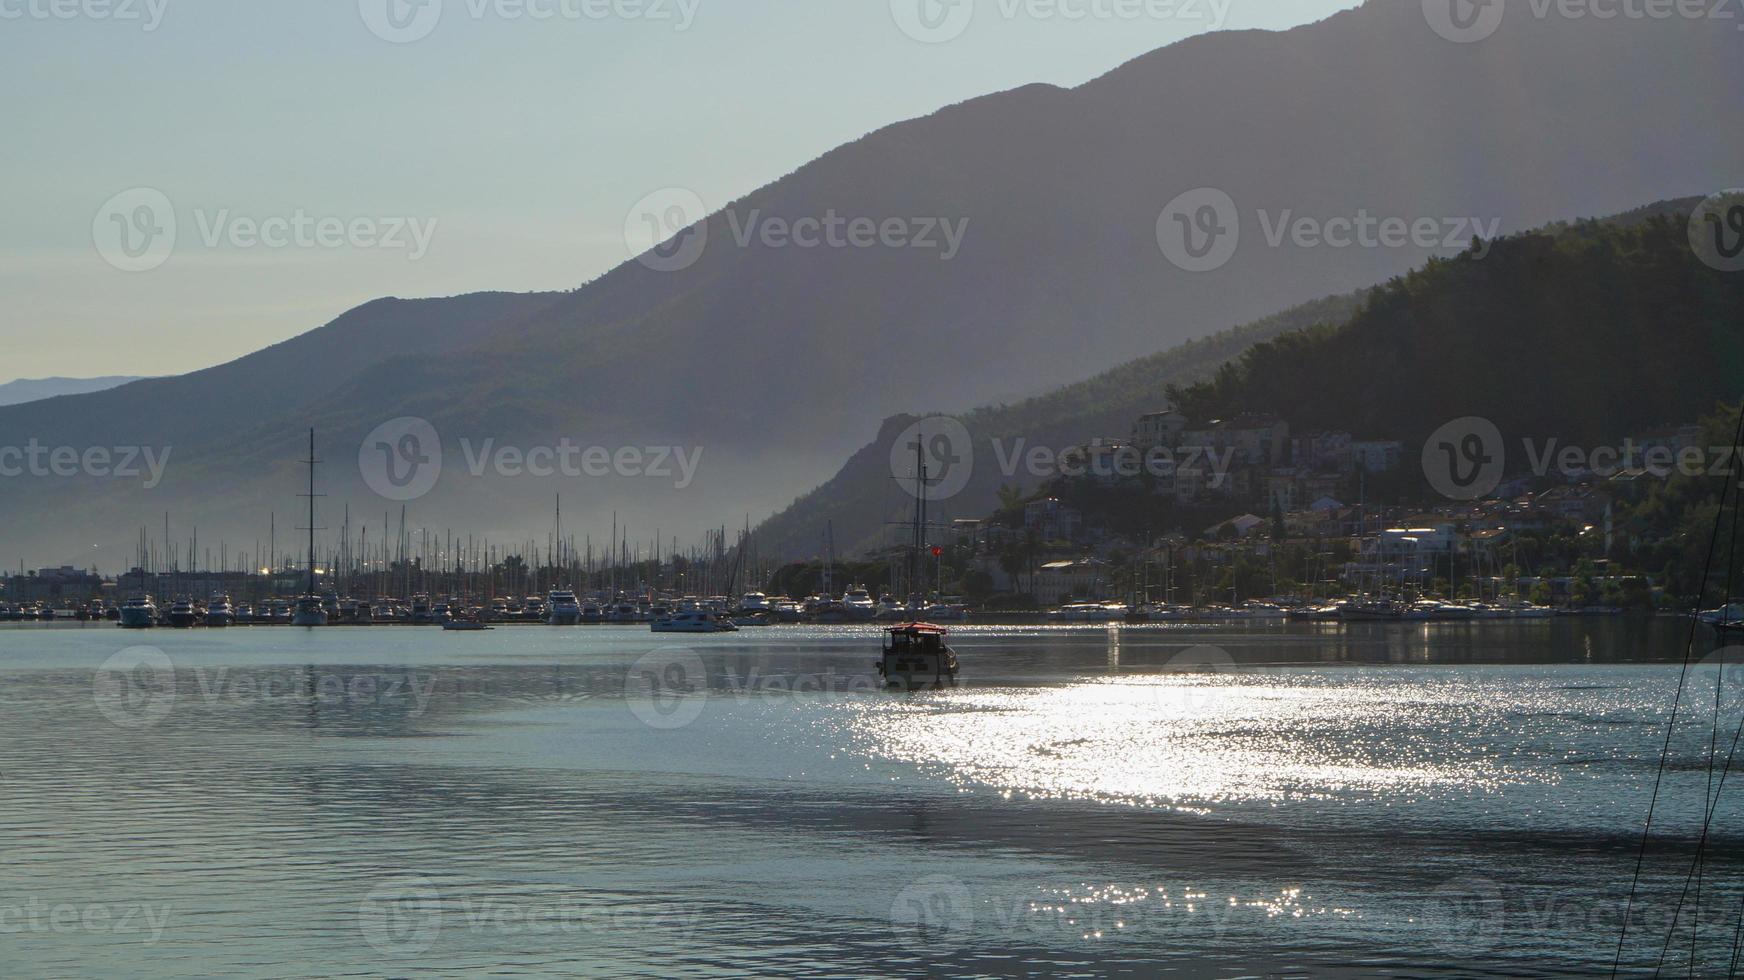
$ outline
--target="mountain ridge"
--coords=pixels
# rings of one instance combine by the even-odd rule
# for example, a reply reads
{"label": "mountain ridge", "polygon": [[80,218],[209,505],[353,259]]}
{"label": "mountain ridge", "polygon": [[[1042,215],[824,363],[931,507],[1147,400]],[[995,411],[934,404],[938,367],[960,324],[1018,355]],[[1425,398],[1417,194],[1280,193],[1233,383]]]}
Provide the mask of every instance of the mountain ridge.
{"label": "mountain ridge", "polygon": [[65,396],[87,394],[110,389],[145,379],[139,376],[107,376],[83,378],[57,376],[44,378],[21,378],[0,384],[0,407],[27,403]]}
{"label": "mountain ridge", "polygon": [[[632,260],[571,292],[384,301],[361,308],[239,372],[229,366],[37,407],[0,408],[0,431],[71,447],[123,441],[177,446],[177,478],[149,498],[95,500],[128,488],[76,488],[47,481],[0,488],[0,501],[22,518],[21,550],[37,547],[36,527],[70,511],[56,532],[98,542],[133,536],[83,518],[97,512],[216,512],[213,491],[277,501],[310,424],[348,458],[376,426],[402,416],[428,417],[445,435],[526,444],[563,437],[601,445],[681,443],[707,446],[709,463],[689,495],[654,503],[643,484],[596,480],[567,486],[565,513],[603,527],[614,510],[685,535],[744,514],[770,514],[798,488],[819,485],[888,418],[923,404],[951,412],[1034,394],[1220,329],[1385,280],[1462,247],[1378,249],[1267,247],[1255,211],[1326,219],[1349,214],[1500,219],[1505,234],[1582,214],[1607,213],[1690,188],[1731,186],[1744,132],[1713,122],[1730,117],[1729,93],[1744,89],[1744,53],[1706,24],[1512,20],[1482,45],[1454,45],[1435,37],[1414,5],[1372,3],[1290,31],[1205,34],[1147,53],[1071,90],[1037,84],[973,99],[873,131],[731,202],[735,215],[793,220],[825,214],[968,220],[963,249],[948,261],[918,249],[806,249],[735,243],[726,211],[708,214],[709,245],[688,268],[661,273]],[[1158,244],[1159,217],[1180,193],[1218,187],[1237,204],[1243,243],[1224,267],[1196,274],[1171,265]],[[543,525],[555,487],[522,481],[484,490],[447,474],[417,508],[424,520],[504,535]],[[350,465],[331,472],[334,495],[381,504]],[[213,517],[214,533],[241,533],[231,517]]]}
{"label": "mountain ridge", "polygon": [[[1522,267],[1611,268],[1594,283],[1625,282],[1604,310],[1628,309],[1643,324],[1642,303],[1699,322],[1701,309],[1685,310],[1672,300],[1677,295],[1711,296],[1712,290],[1677,288],[1650,294],[1651,273],[1701,283],[1709,272],[1688,248],[1685,229],[1701,197],[1659,201],[1604,218],[1557,223],[1486,244],[1484,256],[1440,260],[1364,291],[1324,299],[1120,366],[1105,373],[1012,405],[985,406],[958,417],[970,440],[973,474],[961,491],[932,506],[938,518],[981,518],[997,509],[1001,489],[1033,490],[1043,478],[993,470],[1000,457],[1028,444],[1058,453],[1100,438],[1124,442],[1139,415],[1168,406],[1198,421],[1250,412],[1278,414],[1294,427],[1348,429],[1365,438],[1393,438],[1419,444],[1432,428],[1485,405],[1512,436],[1559,434],[1565,444],[1620,438],[1624,427],[1694,419],[1714,400],[1737,395],[1716,368],[1744,364],[1744,327],[1729,338],[1716,331],[1704,358],[1700,339],[1684,336],[1674,349],[1663,325],[1655,329],[1662,348],[1650,358],[1625,344],[1617,356],[1660,381],[1654,405],[1678,405],[1688,419],[1655,418],[1605,399],[1583,419],[1568,412],[1581,397],[1547,358],[1575,334],[1565,328],[1554,345],[1535,337],[1549,318],[1497,312],[1510,326],[1499,333],[1445,296],[1454,268],[1473,293],[1494,281],[1517,290]],[[892,462],[896,441],[923,417],[906,413],[886,419],[877,438],[854,453],[830,480],[801,497],[754,530],[760,551],[789,558],[816,558],[825,527],[832,528],[840,555],[849,556],[890,544],[888,527],[903,522],[914,504]],[[1486,353],[1501,347],[1504,337],[1533,356],[1529,364],[1507,359],[1487,373],[1507,380],[1497,392],[1462,403],[1453,389],[1497,386],[1459,353],[1472,337]],[[1507,411],[1509,386],[1525,389],[1522,370],[1556,395],[1531,398],[1532,412]],[[1407,335],[1415,323],[1432,320],[1463,342],[1450,346]],[[1434,380],[1406,355],[1418,349],[1439,350],[1447,363]],[[1618,244],[1663,250],[1649,259],[1611,256],[1604,250]],[[1338,366],[1360,365],[1377,377],[1372,387],[1338,375]],[[1406,404],[1433,391],[1438,412],[1422,418]],[[1589,365],[1594,379],[1622,376],[1617,362]],[[1691,366],[1683,376],[1670,370],[1680,353]],[[1744,313],[1744,295],[1733,306]]]}

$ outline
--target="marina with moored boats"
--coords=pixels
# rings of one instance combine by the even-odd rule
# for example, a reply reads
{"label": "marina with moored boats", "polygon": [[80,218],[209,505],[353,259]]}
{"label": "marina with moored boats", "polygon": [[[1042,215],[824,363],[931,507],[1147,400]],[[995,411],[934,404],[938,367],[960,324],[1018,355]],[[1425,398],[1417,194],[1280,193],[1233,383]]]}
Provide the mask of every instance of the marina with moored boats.
{"label": "marina with moored boats", "polygon": [[[1423,579],[1380,582],[1380,591],[1243,599],[1232,589],[1227,601],[1174,602],[1174,562],[1164,562],[1161,588],[1152,588],[1148,561],[1133,575],[1127,598],[1077,599],[1049,608],[980,607],[944,592],[943,547],[932,542],[944,526],[927,521],[927,460],[916,452],[912,520],[902,523],[910,541],[891,552],[888,575],[833,589],[834,533],[827,534],[820,588],[801,598],[775,593],[781,576],[757,560],[749,523],[731,548],[724,528],[690,551],[658,537],[638,545],[614,516],[609,547],[563,536],[561,499],[557,500],[555,532],[541,548],[535,540],[506,548],[453,532],[409,531],[404,507],[393,537],[354,524],[347,508],[336,544],[318,539],[316,432],[309,431],[306,458],[306,551],[293,557],[277,550],[277,515],[269,515],[267,548],[256,545],[233,559],[222,541],[215,572],[208,547],[203,568],[196,529],[185,550],[173,543],[167,514],[161,542],[141,528],[136,566],[112,580],[68,567],[43,571],[43,577],[65,575],[85,598],[11,601],[0,588],[0,622],[105,622],[129,629],[167,628],[424,626],[468,628],[519,624],[557,627],[642,626],[654,632],[704,634],[793,625],[1040,623],[1060,625],[1234,624],[1250,626],[1305,624],[1540,622],[1560,617],[1621,615],[1619,606],[1550,606],[1502,589],[1500,576],[1473,577],[1477,593],[1430,595]],[[1699,622],[1723,634],[1744,631],[1744,600],[1699,612]],[[41,580],[21,573],[14,583],[35,587]],[[267,567],[253,568],[263,552]]]}

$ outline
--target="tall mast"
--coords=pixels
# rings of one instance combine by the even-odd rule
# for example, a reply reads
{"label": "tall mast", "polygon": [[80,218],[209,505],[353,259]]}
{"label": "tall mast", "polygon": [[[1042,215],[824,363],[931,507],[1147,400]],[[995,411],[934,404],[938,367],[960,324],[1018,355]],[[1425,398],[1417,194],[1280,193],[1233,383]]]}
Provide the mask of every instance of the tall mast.
{"label": "tall mast", "polygon": [[908,586],[911,598],[920,594],[918,586],[923,574],[925,542],[927,481],[927,470],[922,439],[917,435],[916,444],[917,469],[916,474],[916,505]]}
{"label": "tall mast", "polygon": [[308,498],[308,525],[307,590],[305,594],[312,596],[317,594],[316,572],[317,560],[315,534],[317,529],[315,525],[316,511],[315,472],[318,461],[315,456],[315,431],[312,427],[309,431],[309,456],[305,462],[308,467],[308,493],[303,495]]}

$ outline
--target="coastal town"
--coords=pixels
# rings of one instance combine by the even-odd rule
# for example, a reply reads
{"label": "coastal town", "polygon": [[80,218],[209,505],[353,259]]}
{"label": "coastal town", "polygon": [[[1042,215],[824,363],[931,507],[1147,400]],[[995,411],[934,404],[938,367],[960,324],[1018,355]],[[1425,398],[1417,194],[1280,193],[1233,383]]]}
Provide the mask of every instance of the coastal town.
{"label": "coastal town", "polygon": [[1448,605],[1499,603],[1591,614],[1686,605],[1690,598],[1668,593],[1660,547],[1630,513],[1677,474],[1677,462],[1703,445],[1703,426],[1692,422],[1631,435],[1608,465],[1509,474],[1478,500],[1449,500],[1423,485],[1415,450],[1398,440],[1366,439],[1345,431],[1293,431],[1287,420],[1264,414],[1195,423],[1169,407],[1136,419],[1129,439],[1097,439],[1060,454],[1059,472],[1034,495],[1011,499],[993,516],[955,521],[955,537],[992,601],[1044,607],[1112,601],[1190,616],[1193,608],[1226,614],[1259,601],[1261,615],[1342,598],[1387,596],[1406,602],[1435,599],[1444,613],[1464,614]]}
{"label": "coastal town", "polygon": [[320,597],[326,624],[657,623],[697,610],[744,628],[785,623],[987,618],[1143,622],[1295,619],[1313,621],[1527,619],[1656,610],[1686,614],[1703,606],[1679,584],[1668,542],[1656,539],[1637,511],[1677,475],[1675,463],[1703,446],[1703,425],[1688,422],[1630,435],[1613,465],[1508,474],[1477,500],[1439,499],[1417,476],[1418,454],[1404,443],[1324,430],[1297,432],[1281,417],[1254,414],[1197,422],[1168,407],[1135,419],[1128,439],[1098,438],[1059,453],[1056,468],[1032,493],[1003,489],[998,511],[928,526],[924,537],[858,554],[782,564],[760,555],[750,526],[730,546],[724,529],[700,549],[633,547],[625,536],[610,550],[557,539],[503,550],[452,535],[368,546],[347,526],[338,544],[259,559],[164,543],[142,532],[137,564],[119,576],[71,566],[24,570],[0,579],[0,620],[126,621],[127,604],[152,596],[151,625],[273,625],[293,622],[295,596]]}

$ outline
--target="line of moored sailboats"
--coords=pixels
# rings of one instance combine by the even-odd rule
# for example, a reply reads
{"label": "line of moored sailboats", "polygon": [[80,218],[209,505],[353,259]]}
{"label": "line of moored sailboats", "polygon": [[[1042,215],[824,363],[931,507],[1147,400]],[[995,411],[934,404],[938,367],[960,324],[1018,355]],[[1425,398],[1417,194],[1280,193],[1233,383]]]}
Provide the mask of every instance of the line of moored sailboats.
{"label": "line of moored sailboats", "polygon": [[237,604],[226,594],[202,600],[182,595],[167,603],[148,595],[137,595],[118,607],[97,601],[79,618],[115,621],[125,628],[180,628],[267,625],[398,625],[443,626],[453,623],[558,625],[648,625],[657,632],[729,632],[740,628],[805,623],[829,624],[915,621],[963,622],[969,618],[968,607],[958,601],[933,598],[902,603],[888,595],[875,602],[864,587],[855,586],[840,596],[813,595],[803,600],[751,591],[738,598],[669,595],[652,590],[638,594],[583,593],[563,587],[537,597],[480,599],[476,597],[417,595],[408,598],[355,599],[331,592]]}
{"label": "line of moored sailboats", "polygon": [[1578,610],[1561,610],[1517,598],[1462,602],[1426,598],[1406,600],[1385,596],[1357,595],[1326,601],[1263,600],[1195,606],[1160,603],[1131,605],[1117,601],[1069,603],[1050,612],[1049,620],[1068,623],[1113,622],[1163,623],[1274,622],[1451,622],[1488,620],[1547,620],[1562,614],[1600,615],[1622,612],[1612,607],[1595,607]]}

